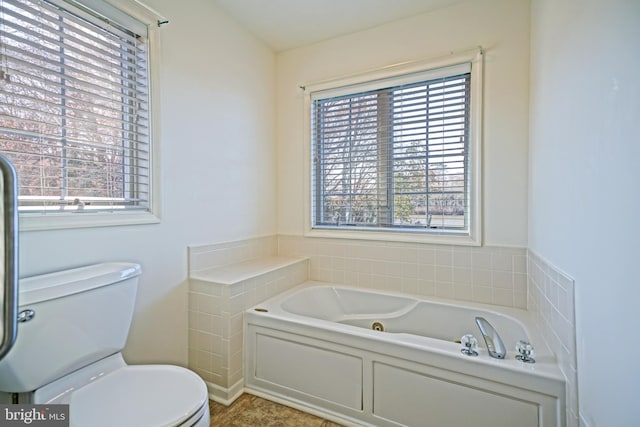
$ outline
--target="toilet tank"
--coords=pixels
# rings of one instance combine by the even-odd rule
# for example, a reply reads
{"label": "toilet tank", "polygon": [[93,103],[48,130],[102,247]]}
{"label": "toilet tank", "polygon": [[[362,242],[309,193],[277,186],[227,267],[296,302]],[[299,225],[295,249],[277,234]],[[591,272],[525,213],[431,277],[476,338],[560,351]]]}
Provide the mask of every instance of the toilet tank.
{"label": "toilet tank", "polygon": [[19,279],[19,313],[32,309],[34,314],[31,320],[19,323],[17,340],[13,348],[0,363],[0,392],[31,392],[71,372],[119,351],[125,346],[133,314],[140,266],[132,263],[104,263],[27,278]]}

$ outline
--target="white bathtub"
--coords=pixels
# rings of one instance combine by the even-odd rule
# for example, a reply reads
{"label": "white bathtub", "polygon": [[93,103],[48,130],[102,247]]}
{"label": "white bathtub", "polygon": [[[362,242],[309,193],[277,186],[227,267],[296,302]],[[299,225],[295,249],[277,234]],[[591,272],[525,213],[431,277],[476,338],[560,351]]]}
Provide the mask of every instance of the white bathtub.
{"label": "white bathtub", "polygon": [[[400,294],[365,290],[316,282],[308,282],[246,311],[244,316],[245,364],[245,387],[247,391],[323,416],[345,425],[390,426],[532,426],[566,426],[564,379],[553,356],[538,337],[526,311],[485,305],[419,298]],[[474,318],[481,315],[495,327],[509,351],[504,360],[489,357]],[[516,360],[515,344],[520,339],[529,340],[534,347],[535,365]],[[476,335],[479,345],[477,358],[462,354],[457,339],[468,333]],[[370,329],[375,321],[384,325],[385,332]]]}

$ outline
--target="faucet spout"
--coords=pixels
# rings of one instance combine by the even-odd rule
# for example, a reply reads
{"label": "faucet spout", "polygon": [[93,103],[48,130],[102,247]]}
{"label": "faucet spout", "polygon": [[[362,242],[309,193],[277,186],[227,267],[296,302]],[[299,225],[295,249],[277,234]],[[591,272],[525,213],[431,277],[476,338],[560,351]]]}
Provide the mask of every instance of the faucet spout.
{"label": "faucet spout", "polygon": [[506,358],[506,349],[502,340],[497,332],[493,327],[487,320],[482,317],[476,317],[475,320],[482,334],[490,356],[495,358],[502,359]]}

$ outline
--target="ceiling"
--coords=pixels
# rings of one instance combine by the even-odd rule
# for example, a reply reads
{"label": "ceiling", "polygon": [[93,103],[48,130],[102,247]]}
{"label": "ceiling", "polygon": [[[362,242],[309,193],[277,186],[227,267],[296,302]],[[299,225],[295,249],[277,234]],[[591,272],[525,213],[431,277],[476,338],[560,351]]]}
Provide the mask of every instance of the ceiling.
{"label": "ceiling", "polygon": [[277,52],[315,43],[342,35],[355,32],[451,5],[463,0],[213,0],[219,7]]}

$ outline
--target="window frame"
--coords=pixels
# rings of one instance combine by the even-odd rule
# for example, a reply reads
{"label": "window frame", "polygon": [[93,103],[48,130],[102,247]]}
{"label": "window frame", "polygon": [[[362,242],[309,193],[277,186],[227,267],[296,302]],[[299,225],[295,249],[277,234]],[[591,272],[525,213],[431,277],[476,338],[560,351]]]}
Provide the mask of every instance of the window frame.
{"label": "window frame", "polygon": [[[304,93],[304,195],[305,199],[304,212],[304,236],[309,237],[336,238],[401,242],[410,242],[478,246],[482,245],[482,207],[481,200],[482,178],[482,112],[483,50],[479,48],[469,51],[452,54],[435,59],[405,62],[362,73],[355,74],[303,85]],[[411,79],[412,75],[454,66],[469,62],[471,69],[469,143],[468,163],[469,193],[468,232],[437,229],[408,230],[402,229],[354,227],[348,228],[313,226],[313,199],[314,195],[313,158],[313,130],[312,125],[313,97],[315,93],[324,92],[349,93],[345,89],[351,89],[354,94],[362,91],[363,87],[374,86],[381,81],[391,79]]]}
{"label": "window frame", "polygon": [[159,140],[159,122],[158,118],[160,114],[158,78],[160,55],[159,36],[159,22],[167,20],[155,11],[134,0],[48,0],[49,2],[62,7],[68,6],[86,8],[126,26],[145,26],[147,30],[148,97],[149,113],[149,195],[148,210],[120,210],[88,212],[19,212],[19,231],[33,231],[131,225],[152,224],[160,222],[160,186],[158,170],[160,141]]}

